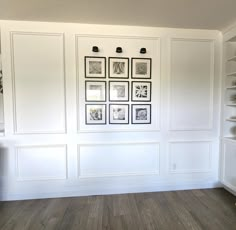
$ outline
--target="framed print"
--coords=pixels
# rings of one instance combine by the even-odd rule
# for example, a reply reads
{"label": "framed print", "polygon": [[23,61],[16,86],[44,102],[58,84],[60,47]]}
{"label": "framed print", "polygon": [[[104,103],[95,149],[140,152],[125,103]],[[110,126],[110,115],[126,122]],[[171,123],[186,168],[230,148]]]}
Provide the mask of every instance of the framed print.
{"label": "framed print", "polygon": [[85,101],[88,102],[105,102],[106,100],[106,82],[104,81],[85,81]]}
{"label": "framed print", "polygon": [[106,124],[106,105],[104,104],[86,104],[85,115],[85,119],[86,125],[95,125],[100,124],[98,125]]}
{"label": "framed print", "polygon": [[131,78],[136,79],[151,79],[151,73],[152,63],[152,59],[150,58],[132,58],[132,65]]}
{"label": "framed print", "polygon": [[134,101],[138,101],[142,102],[146,101],[151,101],[151,82],[147,81],[145,82],[137,81],[133,81],[132,84],[132,93],[131,100]]}
{"label": "framed print", "polygon": [[129,58],[117,58],[109,57],[109,78],[122,78],[126,79],[129,78]]}
{"label": "framed print", "polygon": [[106,58],[104,57],[93,57],[85,56],[85,77],[88,78],[105,78],[106,76]]}
{"label": "framed print", "polygon": [[131,109],[132,113],[131,118],[131,123],[134,124],[151,124],[151,105],[149,104],[134,104],[130,106],[132,107]]}
{"label": "framed print", "polygon": [[127,81],[109,81],[109,100],[112,101],[129,101],[129,82]]}
{"label": "framed print", "polygon": [[129,105],[127,104],[110,104],[109,107],[109,123],[112,124],[129,124]]}

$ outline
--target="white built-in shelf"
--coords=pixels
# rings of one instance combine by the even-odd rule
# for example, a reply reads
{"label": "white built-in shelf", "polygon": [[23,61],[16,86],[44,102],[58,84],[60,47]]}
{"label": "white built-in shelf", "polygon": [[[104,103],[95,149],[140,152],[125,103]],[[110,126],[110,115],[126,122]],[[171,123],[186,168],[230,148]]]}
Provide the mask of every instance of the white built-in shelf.
{"label": "white built-in shelf", "polygon": [[234,56],[232,57],[226,60],[229,61],[236,61],[236,56]]}
{"label": "white built-in shelf", "polygon": [[225,120],[227,121],[236,122],[236,118],[229,118],[227,119]]}
{"label": "white built-in shelf", "polygon": [[236,77],[236,72],[231,72],[233,73],[229,73],[226,75],[230,77],[231,76],[232,76]]}
{"label": "white built-in shelf", "polygon": [[229,86],[231,87],[227,87],[226,89],[236,89],[236,86]]}
{"label": "white built-in shelf", "polygon": [[236,142],[236,137],[224,137],[224,139],[229,140],[233,142]]}

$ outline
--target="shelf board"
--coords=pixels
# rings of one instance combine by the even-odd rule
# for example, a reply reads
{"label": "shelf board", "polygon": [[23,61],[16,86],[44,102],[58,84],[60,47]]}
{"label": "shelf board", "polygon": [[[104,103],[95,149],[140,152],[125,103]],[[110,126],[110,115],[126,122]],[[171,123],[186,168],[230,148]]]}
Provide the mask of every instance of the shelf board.
{"label": "shelf board", "polygon": [[228,103],[230,104],[226,104],[226,106],[236,106],[236,103]]}
{"label": "shelf board", "polygon": [[233,73],[229,73],[226,75],[230,77],[231,76],[232,76],[236,77],[236,72],[231,72]]}
{"label": "shelf board", "polygon": [[227,118],[226,121],[236,122],[236,118]]}
{"label": "shelf board", "polygon": [[236,137],[224,137],[224,139],[229,140],[235,142],[236,142]]}
{"label": "shelf board", "polygon": [[236,86],[230,86],[232,87],[228,87],[225,89],[236,89]]}
{"label": "shelf board", "polygon": [[234,56],[232,57],[226,60],[229,61],[236,61],[236,56]]}

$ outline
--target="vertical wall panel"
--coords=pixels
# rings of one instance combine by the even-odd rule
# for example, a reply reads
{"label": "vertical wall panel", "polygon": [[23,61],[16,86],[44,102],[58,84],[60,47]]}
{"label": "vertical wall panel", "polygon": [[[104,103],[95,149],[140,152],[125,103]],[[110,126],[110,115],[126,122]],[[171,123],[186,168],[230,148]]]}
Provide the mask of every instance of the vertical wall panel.
{"label": "vertical wall panel", "polygon": [[14,113],[15,117],[14,121],[16,133],[46,133],[65,132],[65,102],[64,67],[64,38],[62,34],[47,34],[37,33],[33,34],[25,33],[11,33],[12,57],[12,68],[14,88],[13,90],[14,102]]}
{"label": "vertical wall panel", "polygon": [[212,150],[211,143],[209,142],[193,141],[191,142],[170,142],[169,145],[169,168],[171,173],[186,173],[203,172],[207,172],[211,170],[211,157],[212,153],[211,152]]}
{"label": "vertical wall panel", "polygon": [[207,130],[212,128],[213,95],[214,53],[214,43],[210,40],[199,40],[177,39],[172,39],[171,44],[170,89],[170,130]]}
{"label": "vertical wall panel", "polygon": [[62,145],[58,145],[56,146],[28,146],[17,147],[16,156],[16,172],[18,180],[38,180],[59,179],[66,179],[67,175],[67,153],[66,146]]}

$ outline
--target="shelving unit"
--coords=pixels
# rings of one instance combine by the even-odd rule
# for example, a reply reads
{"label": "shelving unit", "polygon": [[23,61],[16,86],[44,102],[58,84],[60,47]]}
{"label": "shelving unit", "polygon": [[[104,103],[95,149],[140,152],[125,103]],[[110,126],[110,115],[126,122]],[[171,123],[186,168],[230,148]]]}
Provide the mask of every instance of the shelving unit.
{"label": "shelving unit", "polygon": [[224,74],[223,75],[223,91],[222,95],[223,95],[222,107],[223,111],[222,122],[222,130],[221,134],[222,140],[221,175],[221,181],[225,188],[232,192],[232,193],[236,193],[236,172],[235,168],[236,162],[236,31],[234,36],[230,35],[224,37],[224,60],[223,65],[224,63],[223,70]]}
{"label": "shelving unit", "polygon": [[234,141],[234,137],[236,140],[236,77],[236,36],[234,37],[229,39],[225,41],[224,48],[225,60],[224,73],[225,71],[224,84],[224,100],[223,104],[224,104],[223,126],[223,132],[222,134],[223,138],[229,137],[233,139]]}

